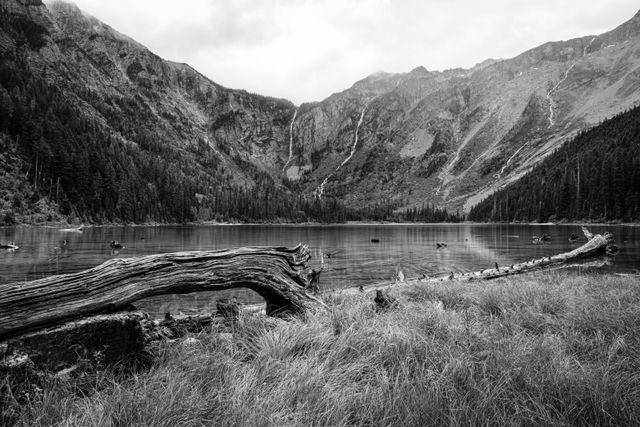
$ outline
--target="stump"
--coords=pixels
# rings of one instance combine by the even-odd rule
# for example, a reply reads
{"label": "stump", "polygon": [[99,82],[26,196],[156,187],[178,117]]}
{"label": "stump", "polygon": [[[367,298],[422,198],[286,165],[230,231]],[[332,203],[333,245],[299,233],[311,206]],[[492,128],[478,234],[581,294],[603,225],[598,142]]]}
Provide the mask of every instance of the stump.
{"label": "stump", "polygon": [[376,296],[374,299],[376,306],[376,311],[378,312],[387,310],[391,308],[397,307],[399,304],[397,300],[384,291],[379,289],[380,290],[376,290]]}

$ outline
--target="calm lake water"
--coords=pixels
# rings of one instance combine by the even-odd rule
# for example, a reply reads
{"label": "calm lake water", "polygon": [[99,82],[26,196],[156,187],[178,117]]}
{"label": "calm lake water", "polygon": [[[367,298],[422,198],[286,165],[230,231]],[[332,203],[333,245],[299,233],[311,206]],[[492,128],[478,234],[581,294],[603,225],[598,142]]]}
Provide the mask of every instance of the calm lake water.
{"label": "calm lake water", "polygon": [[[75,272],[90,268],[112,258],[123,258],[165,252],[196,250],[223,249],[244,246],[294,246],[301,242],[309,245],[312,256],[309,265],[315,268],[323,267],[320,283],[322,289],[335,288],[395,280],[400,270],[406,278],[477,270],[494,266],[495,262],[504,266],[531,259],[572,250],[585,242],[579,226],[557,225],[496,225],[474,224],[448,225],[433,224],[429,225],[334,225],[328,226],[250,225],[127,227],[85,227],[83,232],[67,232],[54,228],[26,227],[0,228],[0,243],[14,241],[21,249],[14,251],[0,250],[0,283],[30,280],[50,275]],[[261,302],[261,297],[248,290],[235,290],[216,293],[199,293],[187,295],[154,297],[137,304],[155,315],[168,311],[177,312],[209,311],[215,307],[215,299],[236,294],[243,303]],[[640,268],[640,226],[589,226],[593,233],[612,232],[621,251],[614,257],[608,257],[608,264],[601,268],[605,271],[630,272]],[[531,235],[551,235],[551,242],[541,245],[532,244]],[[118,251],[112,250],[108,245],[114,239],[126,247]],[[567,241],[572,232],[581,237],[580,243],[574,244]],[[435,242],[445,242],[447,247],[438,249]]]}

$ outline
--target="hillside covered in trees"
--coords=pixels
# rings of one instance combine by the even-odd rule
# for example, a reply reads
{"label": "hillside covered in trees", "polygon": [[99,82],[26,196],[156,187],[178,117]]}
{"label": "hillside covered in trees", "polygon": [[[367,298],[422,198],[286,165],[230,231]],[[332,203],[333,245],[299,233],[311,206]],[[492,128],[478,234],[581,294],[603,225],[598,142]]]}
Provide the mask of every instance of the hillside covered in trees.
{"label": "hillside covered in trees", "polygon": [[[397,204],[383,202],[349,210],[341,200],[304,195],[299,183],[281,178],[278,152],[287,147],[289,124],[295,108],[290,102],[221,87],[185,65],[164,61],[138,44],[66,3],[51,2],[49,11],[40,0],[8,1],[0,4],[0,225],[65,221],[100,223],[169,223],[198,221],[285,222],[343,222],[348,220],[441,221],[452,217],[430,206],[399,213]],[[273,162],[279,174],[273,174]]]}
{"label": "hillside covered in trees", "polygon": [[473,207],[467,218],[473,221],[536,221],[540,222],[570,220],[636,222],[640,220],[640,107],[636,107],[577,135],[519,180],[497,192]]}
{"label": "hillside covered in trees", "polygon": [[[306,221],[339,222],[347,220],[347,211],[343,204],[332,199],[306,200],[279,182],[224,140],[205,141],[183,117],[185,109],[201,106],[215,116],[208,125],[211,132],[232,133],[235,122],[228,117],[227,105],[241,102],[253,111],[236,110],[234,116],[258,116],[265,111],[269,112],[270,127],[263,125],[259,131],[272,132],[287,125],[290,103],[220,87],[180,65],[168,65],[125,38],[106,32],[104,37],[129,50],[115,57],[137,54],[143,60],[159,62],[158,69],[147,66],[147,72],[159,75],[156,85],[140,84],[131,70],[132,82],[127,78],[117,87],[120,70],[108,68],[114,63],[104,59],[100,62],[52,23],[41,3],[35,0],[27,6],[9,2],[1,5],[0,40],[0,225],[54,221],[72,218],[84,222],[182,222],[202,220],[237,221]],[[173,89],[187,100],[170,110],[159,110],[163,96]],[[205,94],[198,92],[200,86],[209,88]]]}
{"label": "hillside covered in trees", "polygon": [[[159,144],[139,126],[135,144],[127,143],[79,112],[65,100],[64,92],[34,75],[19,51],[12,55],[5,55],[0,65],[0,143],[4,154],[0,161],[7,185],[0,221],[8,225],[25,216],[43,211],[38,206],[46,205],[48,211],[76,217],[83,221],[108,222],[179,222],[199,220],[297,220],[342,221],[346,215],[344,206],[333,200],[308,202],[275,183],[270,176],[254,170],[255,186],[240,186],[231,181],[214,150],[205,144],[187,148],[193,156],[185,157],[178,148],[169,144]],[[121,123],[132,128],[139,115],[124,105]],[[42,220],[56,219],[47,214]],[[190,157],[198,160],[193,163],[187,162]]]}

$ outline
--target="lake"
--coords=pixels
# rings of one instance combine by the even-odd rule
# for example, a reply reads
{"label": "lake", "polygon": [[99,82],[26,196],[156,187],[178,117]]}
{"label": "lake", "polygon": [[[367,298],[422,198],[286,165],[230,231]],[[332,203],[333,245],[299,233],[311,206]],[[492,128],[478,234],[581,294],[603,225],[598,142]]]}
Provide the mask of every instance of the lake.
{"label": "lake", "polygon": [[[322,289],[336,288],[392,281],[402,272],[406,278],[477,270],[494,266],[494,262],[506,266],[514,263],[573,250],[585,241],[579,226],[557,225],[441,224],[411,225],[250,225],[150,226],[85,227],[81,233],[46,227],[20,227],[0,228],[0,243],[14,241],[21,249],[14,251],[0,250],[0,284],[80,271],[95,266],[111,258],[121,258],[165,252],[196,250],[223,249],[244,246],[294,246],[300,243],[308,244],[312,255],[309,265],[315,268],[324,268],[319,282]],[[261,297],[249,290],[233,290],[216,293],[200,293],[185,295],[154,297],[136,304],[154,315],[159,315],[167,311],[178,312],[212,311],[216,298],[237,295],[242,303],[262,302]],[[612,232],[620,249],[616,256],[607,258],[608,262],[601,270],[628,273],[640,268],[640,227],[599,225],[588,227],[593,233]],[[551,236],[550,242],[539,245],[532,244],[531,236],[544,234]],[[113,239],[125,246],[120,250],[114,250],[108,245]],[[581,237],[580,243],[569,243],[568,238],[573,233]],[[437,248],[436,242],[445,242],[447,247]]]}

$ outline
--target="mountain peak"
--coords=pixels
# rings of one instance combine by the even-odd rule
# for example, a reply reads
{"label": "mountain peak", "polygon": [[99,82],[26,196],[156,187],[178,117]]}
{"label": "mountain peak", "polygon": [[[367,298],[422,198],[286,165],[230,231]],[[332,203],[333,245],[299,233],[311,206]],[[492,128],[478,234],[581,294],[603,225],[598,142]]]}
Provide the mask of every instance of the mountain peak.
{"label": "mountain peak", "polygon": [[119,42],[123,42],[140,50],[146,51],[147,48],[133,39],[119,32],[90,14],[80,9],[75,3],[64,0],[52,0],[47,2],[46,6],[52,16],[61,30],[70,35],[81,36],[77,37],[84,40],[98,36],[105,37],[111,40]]}
{"label": "mountain peak", "polygon": [[412,76],[422,76],[430,74],[430,72],[423,66],[418,66],[411,70],[409,74]]}

